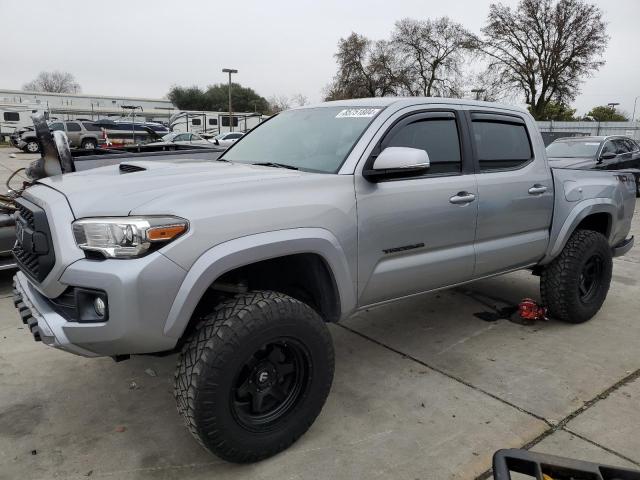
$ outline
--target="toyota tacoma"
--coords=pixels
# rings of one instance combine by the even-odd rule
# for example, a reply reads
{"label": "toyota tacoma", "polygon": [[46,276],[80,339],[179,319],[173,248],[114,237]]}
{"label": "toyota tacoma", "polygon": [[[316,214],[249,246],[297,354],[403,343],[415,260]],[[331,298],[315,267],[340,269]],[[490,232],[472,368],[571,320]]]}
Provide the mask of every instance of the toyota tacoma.
{"label": "toyota tacoma", "polygon": [[550,168],[541,137],[531,116],[519,108],[491,103],[435,98],[379,98],[332,102],[282,112],[256,127],[214,161],[126,161],[118,165],[71,173],[44,167],[50,176],[35,181],[18,196],[15,254],[20,270],[15,277],[15,305],[37,341],[86,357],[111,356],[119,360],[132,355],[179,351],[175,380],[177,408],[198,442],[220,457],[233,462],[254,462],[286,449],[309,428],[325,404],[334,375],[334,353],[327,323],[340,321],[362,309],[516,270],[529,269],[540,276],[541,298],[551,318],[577,324],[591,319],[603,305],[612,277],[612,257],[625,254],[634,243],[628,236],[635,205],[635,183],[632,173]]}

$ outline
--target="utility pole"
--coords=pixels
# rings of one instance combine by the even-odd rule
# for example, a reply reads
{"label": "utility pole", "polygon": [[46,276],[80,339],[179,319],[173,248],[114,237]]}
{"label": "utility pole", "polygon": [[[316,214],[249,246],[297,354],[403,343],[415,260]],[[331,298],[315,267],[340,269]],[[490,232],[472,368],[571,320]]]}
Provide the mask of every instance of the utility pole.
{"label": "utility pole", "polygon": [[636,96],[634,100],[634,105],[633,112],[631,120],[633,123],[635,120],[636,104],[638,99],[640,96]]}
{"label": "utility pole", "polygon": [[230,131],[233,132],[233,126],[232,107],[231,92],[232,84],[231,75],[234,73],[238,73],[238,69],[231,69],[225,68],[221,71],[224,73],[228,73],[229,78],[228,89],[228,114]]}

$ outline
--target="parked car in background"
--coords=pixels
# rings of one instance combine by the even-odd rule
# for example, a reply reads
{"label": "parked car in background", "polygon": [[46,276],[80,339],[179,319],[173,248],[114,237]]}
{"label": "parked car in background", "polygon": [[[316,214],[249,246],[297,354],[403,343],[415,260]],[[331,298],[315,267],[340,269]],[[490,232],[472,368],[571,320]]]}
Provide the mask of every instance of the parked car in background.
{"label": "parked car in background", "polygon": [[216,136],[212,140],[214,144],[225,147],[229,147],[244,135],[244,133],[238,132],[225,132],[227,133],[222,133]]}
{"label": "parked car in background", "polygon": [[190,133],[171,132],[167,134],[162,137],[161,141],[149,143],[149,145],[173,144],[190,145],[199,145],[207,147],[213,147],[214,145],[212,142],[207,140],[196,134]]}
{"label": "parked car in background", "polygon": [[555,168],[595,169],[604,170],[628,170],[634,174],[636,181],[636,196],[640,198],[640,144],[631,138],[623,136],[586,136],[584,137],[575,137],[559,138],[546,147],[547,154],[551,166]]}
{"label": "parked car in background", "polygon": [[[72,121],[56,121],[49,123],[50,130],[55,131],[57,130],[65,132],[68,138],[70,147],[74,148],[95,149],[98,145],[101,138],[101,128],[91,121],[83,121],[76,120]],[[16,142],[16,146],[26,152],[31,153],[36,153],[40,151],[40,146],[35,132],[32,128],[22,133]]]}

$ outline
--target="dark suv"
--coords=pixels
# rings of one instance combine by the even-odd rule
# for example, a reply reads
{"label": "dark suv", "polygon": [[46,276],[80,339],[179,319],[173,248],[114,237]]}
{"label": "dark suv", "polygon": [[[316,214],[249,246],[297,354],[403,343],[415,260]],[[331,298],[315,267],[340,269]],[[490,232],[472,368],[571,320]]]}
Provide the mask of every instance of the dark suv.
{"label": "dark suv", "polygon": [[585,136],[581,137],[570,137],[557,139],[546,147],[547,155],[552,167],[559,168],[613,170],[627,170],[634,174],[636,181],[636,196],[640,197],[640,144],[631,138],[623,136]]}

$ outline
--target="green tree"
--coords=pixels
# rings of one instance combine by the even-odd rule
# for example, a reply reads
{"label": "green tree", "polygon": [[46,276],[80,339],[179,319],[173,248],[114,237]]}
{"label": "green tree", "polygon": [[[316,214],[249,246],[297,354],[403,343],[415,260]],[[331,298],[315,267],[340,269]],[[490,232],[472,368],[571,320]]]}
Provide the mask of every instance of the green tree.
{"label": "green tree", "polygon": [[[539,115],[538,120],[570,121],[576,120],[575,116],[576,110],[571,108],[563,102],[558,102],[550,101]],[[532,112],[532,108],[530,105],[528,108],[530,112]]]}
{"label": "green tree", "polygon": [[591,109],[587,114],[588,117],[592,117],[594,120],[603,122],[610,121],[627,121],[629,120],[624,113],[617,110],[613,107],[609,106],[596,106]]}
{"label": "green tree", "polygon": [[[228,111],[228,84],[222,83],[209,86],[204,91],[197,86],[189,87],[173,86],[169,93],[168,97],[177,108],[183,110]],[[252,112],[267,113],[269,110],[269,105],[266,99],[258,94],[252,89],[248,87],[244,87],[236,83],[232,83],[231,87],[232,107],[234,112]]]}

